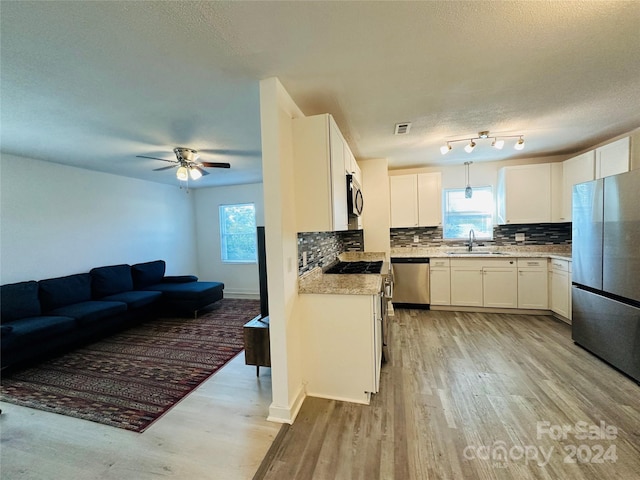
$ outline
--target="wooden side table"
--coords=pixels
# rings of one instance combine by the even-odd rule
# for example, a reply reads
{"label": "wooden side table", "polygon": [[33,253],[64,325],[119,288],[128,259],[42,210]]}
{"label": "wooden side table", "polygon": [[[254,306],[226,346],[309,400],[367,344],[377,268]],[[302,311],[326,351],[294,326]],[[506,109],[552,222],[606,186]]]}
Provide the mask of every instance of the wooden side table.
{"label": "wooden side table", "polygon": [[269,326],[269,316],[262,318],[259,315],[244,325],[243,329],[245,353],[245,365],[256,365],[256,375],[259,376],[259,367],[262,366],[270,367],[270,349]]}

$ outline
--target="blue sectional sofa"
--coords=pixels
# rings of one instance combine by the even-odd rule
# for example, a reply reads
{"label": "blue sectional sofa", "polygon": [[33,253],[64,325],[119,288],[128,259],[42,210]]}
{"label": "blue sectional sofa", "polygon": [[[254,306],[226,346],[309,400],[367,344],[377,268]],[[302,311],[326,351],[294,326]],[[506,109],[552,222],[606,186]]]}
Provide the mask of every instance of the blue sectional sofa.
{"label": "blue sectional sofa", "polygon": [[219,282],[199,282],[196,276],[165,276],[166,262],[159,260],[133,265],[117,265],[94,268],[90,272],[37,281],[28,281],[0,286],[0,317],[1,367],[5,368],[66,350],[156,317],[161,312],[195,315],[203,308],[223,298],[224,284]]}

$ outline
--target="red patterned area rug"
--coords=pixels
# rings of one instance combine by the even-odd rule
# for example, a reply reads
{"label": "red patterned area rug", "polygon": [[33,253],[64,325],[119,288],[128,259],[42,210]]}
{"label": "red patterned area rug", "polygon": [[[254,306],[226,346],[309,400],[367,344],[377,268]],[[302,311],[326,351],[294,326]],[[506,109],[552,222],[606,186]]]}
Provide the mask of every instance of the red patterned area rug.
{"label": "red patterned area rug", "polygon": [[210,307],[208,312],[197,318],[160,318],[135,327],[32,367],[11,373],[2,380],[0,399],[10,403],[84,419],[137,432],[141,432],[240,352],[243,348],[243,325],[260,313],[259,300],[222,299]]}

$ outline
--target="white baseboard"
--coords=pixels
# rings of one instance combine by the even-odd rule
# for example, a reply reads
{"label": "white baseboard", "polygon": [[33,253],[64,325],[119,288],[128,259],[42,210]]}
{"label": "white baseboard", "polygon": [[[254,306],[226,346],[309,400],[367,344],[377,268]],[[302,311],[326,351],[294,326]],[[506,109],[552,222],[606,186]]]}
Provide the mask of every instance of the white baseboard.
{"label": "white baseboard", "polygon": [[259,293],[231,291],[225,289],[224,292],[224,298],[245,299],[253,299],[258,300],[261,298],[260,297]]}
{"label": "white baseboard", "polygon": [[269,408],[269,415],[266,420],[279,423],[293,424],[299,412],[303,402],[306,397],[304,389],[301,384],[298,392],[292,403],[287,407],[282,407],[275,405],[272,403]]}

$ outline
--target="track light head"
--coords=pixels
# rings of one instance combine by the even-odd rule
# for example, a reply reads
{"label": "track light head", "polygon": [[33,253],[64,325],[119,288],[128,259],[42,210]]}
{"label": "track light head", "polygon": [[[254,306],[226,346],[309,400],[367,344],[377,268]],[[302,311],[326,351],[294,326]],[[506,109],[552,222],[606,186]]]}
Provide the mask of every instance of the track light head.
{"label": "track light head", "polygon": [[447,144],[440,147],[440,151],[442,155],[448,154],[451,149],[452,149],[451,145],[447,142]]}
{"label": "track light head", "polygon": [[471,139],[469,144],[467,144],[464,148],[464,149],[467,153],[471,153],[474,149],[476,145],[476,143]]}
{"label": "track light head", "polygon": [[524,147],[524,141],[522,137],[521,135],[518,141],[515,145],[514,148],[517,150],[522,150]]}
{"label": "track light head", "polygon": [[504,146],[504,140],[495,138],[494,139],[491,145],[491,146],[499,150],[501,150]]}

